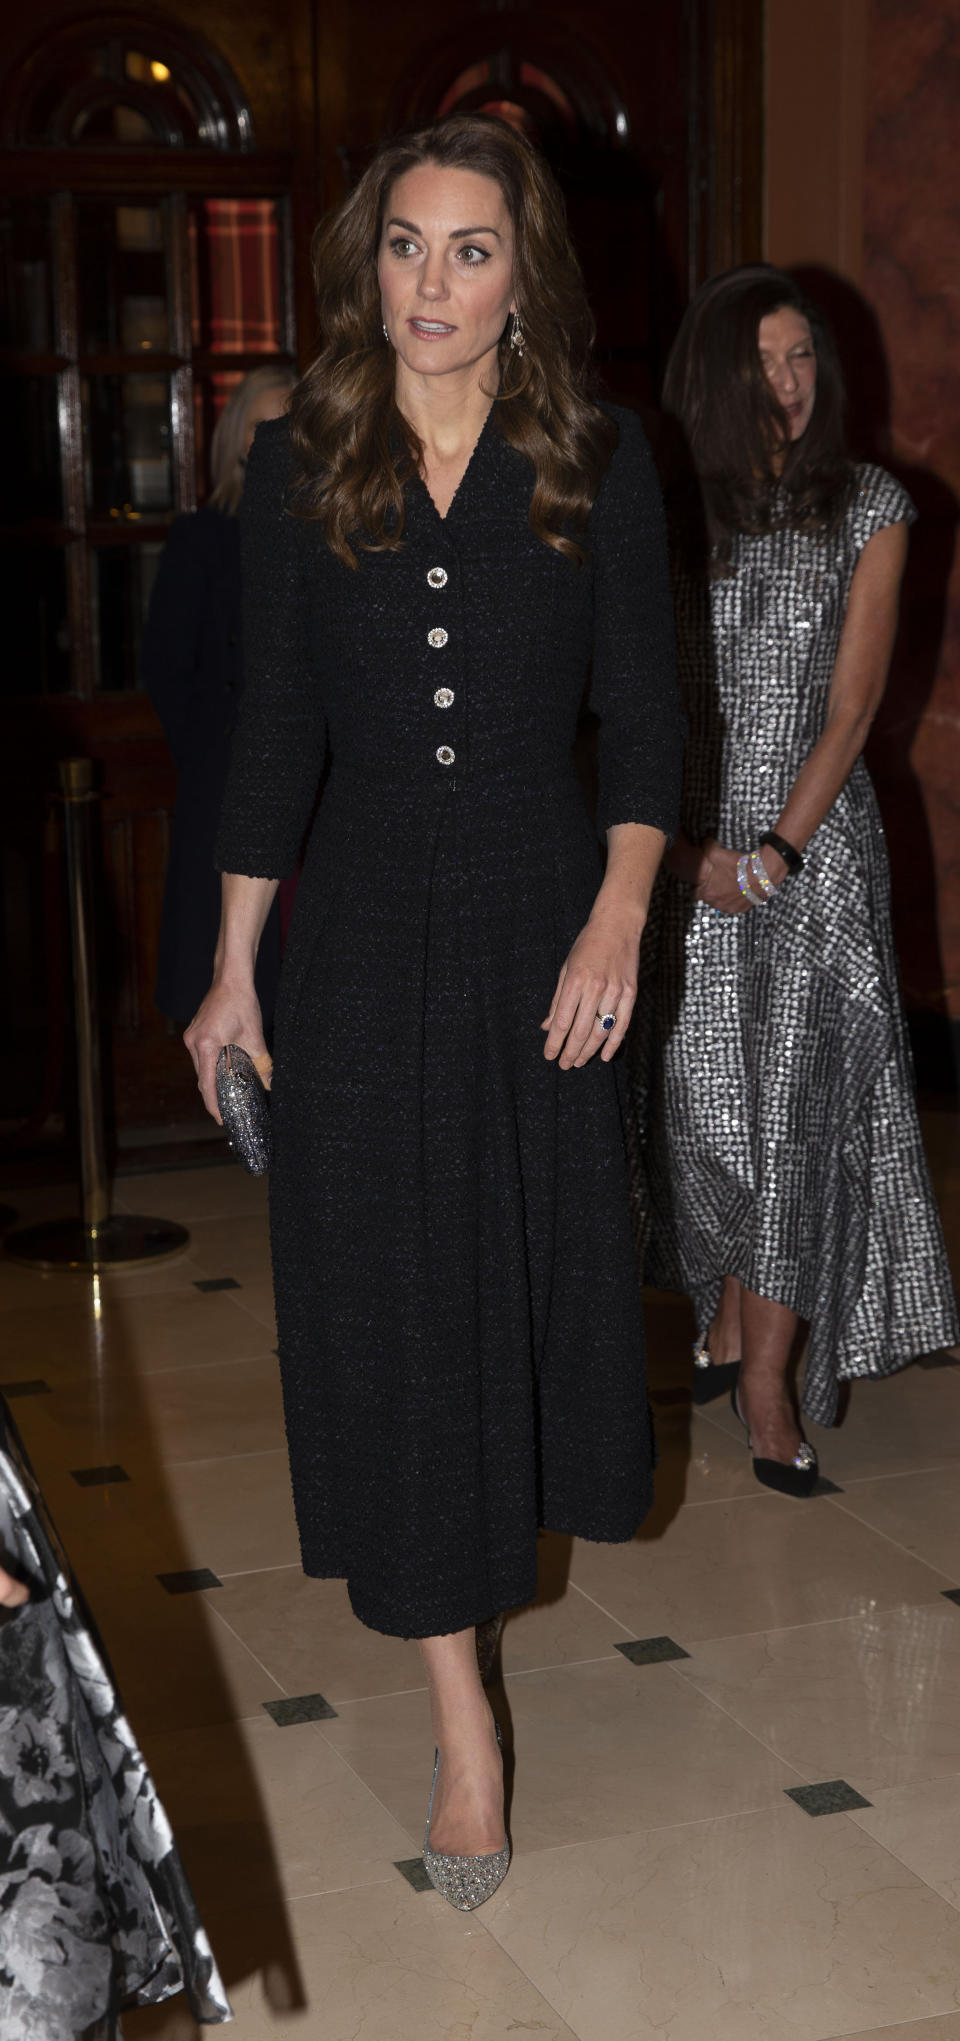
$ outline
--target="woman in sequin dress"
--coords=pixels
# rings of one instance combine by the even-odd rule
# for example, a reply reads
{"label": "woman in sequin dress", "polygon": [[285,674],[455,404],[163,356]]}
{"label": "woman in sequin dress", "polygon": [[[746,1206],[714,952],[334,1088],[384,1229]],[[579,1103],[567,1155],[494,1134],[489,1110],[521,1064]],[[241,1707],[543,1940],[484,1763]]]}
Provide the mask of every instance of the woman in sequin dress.
{"label": "woman in sequin dress", "polygon": [[811,1493],[818,1471],[788,1387],[788,1363],[800,1320],[810,1325],[802,1409],[821,1425],[835,1421],[840,1379],[884,1375],[958,1337],[956,1308],[920,1137],[891,936],[888,870],[882,824],[861,752],[889,669],[912,505],[897,480],[877,467],[849,465],[841,446],[842,392],[834,348],[817,312],[784,274],[762,265],[733,271],[707,284],[690,307],[668,367],[664,406],[679,424],[696,475],[671,490],[679,667],[689,728],[682,824],[654,898],[641,964],[633,1091],[648,1282],[687,1291],[696,1306],[695,1400],[707,1401],[732,1384],[760,1480],[791,1495]]}

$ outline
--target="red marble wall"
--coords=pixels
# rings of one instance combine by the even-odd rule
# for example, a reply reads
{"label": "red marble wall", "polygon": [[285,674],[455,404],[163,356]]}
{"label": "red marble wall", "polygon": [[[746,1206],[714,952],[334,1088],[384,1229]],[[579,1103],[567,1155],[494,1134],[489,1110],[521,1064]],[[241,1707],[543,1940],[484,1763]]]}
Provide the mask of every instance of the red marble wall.
{"label": "red marble wall", "polygon": [[869,755],[890,838],[898,944],[908,1005],[913,1011],[960,1021],[960,559],[956,542],[960,492],[960,0],[870,0],[864,56],[863,318],[861,375],[855,387],[854,423],[910,488],[921,514],[912,542],[900,634],[890,686]]}

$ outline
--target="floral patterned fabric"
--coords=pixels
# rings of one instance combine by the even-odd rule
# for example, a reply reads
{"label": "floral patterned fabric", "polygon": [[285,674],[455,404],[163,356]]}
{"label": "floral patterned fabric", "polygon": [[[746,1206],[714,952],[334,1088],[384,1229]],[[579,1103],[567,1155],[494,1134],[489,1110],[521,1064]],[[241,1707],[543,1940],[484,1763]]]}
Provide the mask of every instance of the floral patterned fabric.
{"label": "floral patterned fabric", "polygon": [[22,1444],[0,1397],[0,1561],[30,1584],[31,1600],[15,1611],[0,1610],[0,2026],[4,2041],[116,2041],[122,2009],[155,2004],[184,1989],[196,2021],[217,2024],[232,2016],[163,1808],[121,1706],[101,1643],[48,1519]]}

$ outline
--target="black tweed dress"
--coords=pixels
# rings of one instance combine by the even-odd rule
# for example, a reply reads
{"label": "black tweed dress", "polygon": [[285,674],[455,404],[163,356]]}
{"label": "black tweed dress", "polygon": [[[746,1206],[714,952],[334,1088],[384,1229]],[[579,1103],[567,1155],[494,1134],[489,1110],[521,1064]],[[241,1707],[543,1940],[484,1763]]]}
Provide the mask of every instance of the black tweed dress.
{"label": "black tweed dress", "polygon": [[356,1615],[377,1630],[410,1637],[455,1631],[534,1595],[537,1525],[598,1540],[629,1540],[650,1505],[651,1468],[639,1285],[631,1230],[620,1072],[614,1064],[564,1072],[544,1060],[541,1026],[563,958],[588,916],[601,875],[601,854],[570,757],[587,678],[600,723],[600,827],[630,820],[675,829],[683,742],[673,660],[671,603],[657,483],[639,421],[616,410],[620,439],[591,516],[588,565],[578,568],[534,536],[528,522],[533,470],[500,436],[495,405],[447,517],[441,519],[419,480],[409,487],[403,550],[361,555],[356,573],[335,561],[314,526],[285,514],[292,460],[284,421],[259,428],[242,501],[246,686],[217,847],[219,869],[276,878],[292,870],[325,762],[330,764],[301,879],[281,982],[276,1026],[271,1227],[287,1430],[304,1568],[312,1575],[346,1577]]}

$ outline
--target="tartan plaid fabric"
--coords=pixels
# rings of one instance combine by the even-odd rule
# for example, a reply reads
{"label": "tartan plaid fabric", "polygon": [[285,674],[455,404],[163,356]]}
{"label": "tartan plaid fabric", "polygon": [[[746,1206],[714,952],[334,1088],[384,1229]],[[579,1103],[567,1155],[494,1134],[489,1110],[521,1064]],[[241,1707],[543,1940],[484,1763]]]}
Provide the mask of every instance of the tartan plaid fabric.
{"label": "tartan plaid fabric", "polygon": [[206,345],[214,352],[277,352],[281,348],[277,219],[273,200],[240,198],[199,200],[191,210],[190,227],[193,280],[193,344]]}

